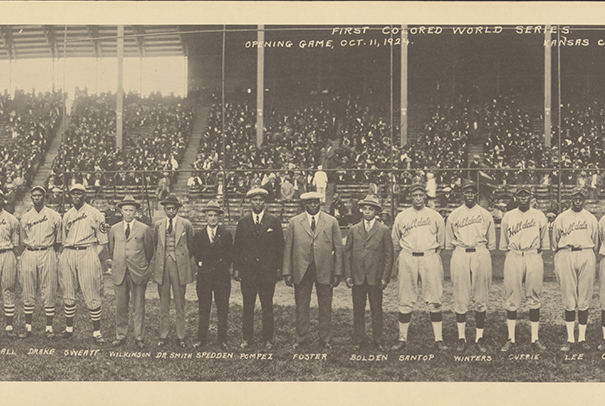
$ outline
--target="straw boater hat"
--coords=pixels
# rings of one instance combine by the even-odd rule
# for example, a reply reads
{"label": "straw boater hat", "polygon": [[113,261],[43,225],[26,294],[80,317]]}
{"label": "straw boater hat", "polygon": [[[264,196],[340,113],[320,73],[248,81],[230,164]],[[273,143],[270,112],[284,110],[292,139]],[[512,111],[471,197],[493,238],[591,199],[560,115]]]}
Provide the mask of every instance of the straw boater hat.
{"label": "straw boater hat", "polygon": [[179,200],[175,194],[170,194],[166,199],[160,202],[161,205],[165,206],[169,204],[178,206],[179,207],[183,206],[182,205]]}
{"label": "straw boater hat", "polygon": [[261,195],[265,197],[268,195],[268,191],[266,189],[262,188],[253,188],[246,193],[246,197],[251,198],[254,196]]}
{"label": "straw boater hat", "polygon": [[224,212],[216,200],[212,200],[207,203],[207,204],[202,210],[202,212],[214,211],[220,214],[223,214]]}
{"label": "straw boater hat", "polygon": [[305,201],[308,200],[321,200],[323,196],[321,193],[317,192],[306,192],[300,196],[301,200]]}
{"label": "straw boater hat", "polygon": [[41,191],[45,196],[46,192],[45,188],[39,185],[36,185],[31,188],[30,193],[32,193],[36,190],[37,190]]}
{"label": "straw boater hat", "polygon": [[70,193],[74,191],[75,190],[79,190],[85,193],[86,192],[86,188],[81,184],[74,184],[70,189]]}
{"label": "straw boater hat", "polygon": [[136,209],[139,209],[142,205],[134,199],[132,195],[126,195],[122,201],[117,203],[116,205],[119,209],[120,208],[127,205],[135,206]]}
{"label": "straw boater hat", "polygon": [[375,195],[367,195],[364,199],[359,201],[358,204],[360,207],[364,205],[367,205],[375,207],[379,212],[382,208],[378,199]]}

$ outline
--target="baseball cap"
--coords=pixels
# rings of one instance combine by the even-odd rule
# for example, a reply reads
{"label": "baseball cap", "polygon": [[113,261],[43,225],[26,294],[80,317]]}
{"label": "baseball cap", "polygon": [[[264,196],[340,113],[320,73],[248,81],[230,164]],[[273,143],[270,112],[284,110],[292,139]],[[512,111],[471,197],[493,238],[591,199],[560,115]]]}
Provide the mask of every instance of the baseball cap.
{"label": "baseball cap", "polygon": [[519,194],[520,192],[524,191],[531,195],[533,195],[533,194],[530,187],[526,185],[519,185],[517,189],[515,193],[515,194]]}
{"label": "baseball cap", "polygon": [[466,180],[462,187],[462,190],[468,189],[469,188],[473,188],[475,191],[479,191],[478,190],[477,184],[473,181],[469,179],[470,180]]}
{"label": "baseball cap", "polygon": [[417,183],[413,183],[410,188],[410,192],[413,192],[417,190],[422,190],[424,193],[426,190],[425,185],[422,183],[421,183],[415,182]]}
{"label": "baseball cap", "polygon": [[70,189],[70,193],[74,191],[75,190],[79,190],[83,192],[86,192],[86,188],[81,184],[74,184]]}
{"label": "baseball cap", "polygon": [[579,187],[579,186],[573,189],[571,193],[571,196],[574,196],[578,194],[582,195],[585,199],[587,197],[587,193],[585,189],[583,187]]}
{"label": "baseball cap", "polygon": [[30,191],[32,193],[36,190],[38,190],[42,192],[44,194],[46,194],[46,192],[45,188],[39,185],[36,185],[32,187]]}

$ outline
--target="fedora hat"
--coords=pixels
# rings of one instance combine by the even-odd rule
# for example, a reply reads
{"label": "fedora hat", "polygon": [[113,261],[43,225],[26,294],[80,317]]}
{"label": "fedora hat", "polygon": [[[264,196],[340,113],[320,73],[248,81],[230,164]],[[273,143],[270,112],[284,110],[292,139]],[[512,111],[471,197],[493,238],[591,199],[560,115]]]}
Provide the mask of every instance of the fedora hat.
{"label": "fedora hat", "polygon": [[214,211],[220,214],[223,214],[224,212],[216,200],[212,200],[207,203],[207,204],[202,210],[202,212]]}
{"label": "fedora hat", "polygon": [[366,195],[364,199],[359,201],[358,204],[360,207],[364,205],[369,205],[375,207],[379,212],[382,208],[382,207],[378,199],[375,195]]}
{"label": "fedora hat", "polygon": [[139,209],[142,205],[134,199],[132,195],[126,195],[123,200],[117,203],[116,205],[119,209],[123,206],[130,205],[135,206],[136,209]]}
{"label": "fedora hat", "polygon": [[182,205],[179,200],[175,194],[170,194],[166,199],[160,202],[160,204],[164,206],[170,204],[175,205],[179,207],[183,206]]}

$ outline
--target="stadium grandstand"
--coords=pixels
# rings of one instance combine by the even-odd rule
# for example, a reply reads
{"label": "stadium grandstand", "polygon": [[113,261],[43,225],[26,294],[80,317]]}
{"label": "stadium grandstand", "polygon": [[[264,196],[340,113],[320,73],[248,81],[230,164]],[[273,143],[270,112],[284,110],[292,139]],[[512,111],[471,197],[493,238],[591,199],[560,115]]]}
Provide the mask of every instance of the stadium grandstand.
{"label": "stadium grandstand", "polygon": [[[204,222],[200,209],[213,198],[225,208],[225,223],[232,227],[249,208],[245,192],[260,185],[269,191],[269,210],[285,222],[301,211],[298,195],[315,188],[324,171],[328,180],[324,210],[336,216],[343,228],[360,220],[357,201],[370,192],[380,197],[386,224],[411,203],[407,188],[415,181],[426,182],[431,205],[446,217],[459,204],[462,179],[470,177],[480,183],[481,205],[491,210],[496,220],[515,204],[512,197],[518,185],[531,185],[539,209],[556,214],[566,207],[568,193],[577,184],[589,189],[587,209],[600,218],[605,212],[605,135],[605,58],[596,50],[602,27],[544,26],[528,30],[513,26],[466,27],[414,26],[3,26],[0,59],[12,64],[38,57],[63,70],[63,76],[52,73],[48,92],[9,87],[0,97],[0,185],[18,217],[30,206],[29,185],[40,184],[55,192],[49,204],[62,213],[68,206],[66,192],[71,184],[82,183],[88,188],[90,202],[105,212],[109,222],[115,221],[115,204],[128,193],[145,203],[141,215],[148,222],[163,216],[156,203],[172,191],[185,203],[180,213],[199,228]],[[129,88],[121,79],[124,61],[134,59],[140,62],[157,57],[184,60],[184,72],[165,71],[163,76],[182,76],[186,92],[159,92],[140,70],[137,83]],[[111,61],[119,67],[110,73],[117,87],[98,91],[79,85],[72,91],[70,66],[77,70],[82,58]]]}

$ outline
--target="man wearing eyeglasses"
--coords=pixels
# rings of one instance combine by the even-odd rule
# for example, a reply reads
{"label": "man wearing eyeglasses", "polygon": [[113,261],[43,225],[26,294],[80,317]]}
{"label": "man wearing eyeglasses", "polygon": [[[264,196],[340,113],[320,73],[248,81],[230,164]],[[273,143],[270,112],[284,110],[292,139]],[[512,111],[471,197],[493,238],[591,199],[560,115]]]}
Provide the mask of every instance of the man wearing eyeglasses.
{"label": "man wearing eyeglasses", "polygon": [[598,223],[595,216],[583,208],[588,193],[584,188],[575,187],[571,195],[571,207],[560,214],[555,220],[553,226],[552,248],[556,251],[554,262],[555,273],[560,284],[564,308],[567,333],[567,342],[561,347],[561,351],[566,352],[571,351],[575,341],[574,331],[575,327],[575,311],[578,310],[579,331],[578,340],[578,351],[590,351],[591,347],[586,343],[586,333],[588,318],[588,312],[593,292],[593,287],[596,271],[596,262],[595,251],[598,246]]}

